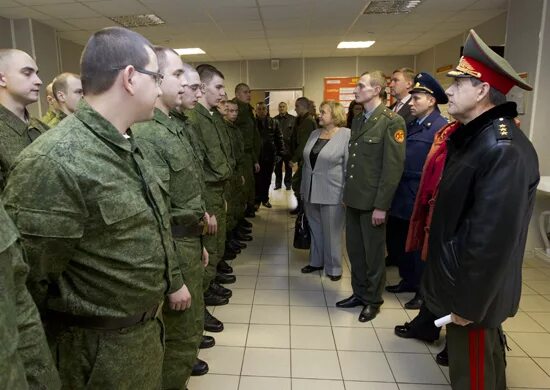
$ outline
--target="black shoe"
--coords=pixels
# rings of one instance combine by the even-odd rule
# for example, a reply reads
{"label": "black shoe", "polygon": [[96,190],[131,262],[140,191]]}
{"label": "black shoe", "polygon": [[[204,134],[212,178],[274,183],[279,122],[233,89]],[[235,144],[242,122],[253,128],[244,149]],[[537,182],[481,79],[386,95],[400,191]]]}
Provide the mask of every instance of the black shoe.
{"label": "black shoe", "polygon": [[197,360],[193,366],[192,369],[191,375],[194,376],[202,376],[208,373],[209,369],[208,364],[204,361],[200,359],[197,358]]}
{"label": "black shoe", "polygon": [[244,218],[239,221],[239,225],[244,227],[246,228],[250,228],[250,230],[253,226],[253,224],[245,219]]}
{"label": "black shoe", "polygon": [[422,335],[408,322],[403,325],[399,325],[394,327],[394,332],[398,337],[405,338],[411,338],[420,340],[432,343],[440,337],[438,335],[434,335],[434,337],[429,337]]}
{"label": "black shoe", "polygon": [[262,202],[262,205],[267,208],[272,208],[272,206],[270,202],[268,201],[264,202]]}
{"label": "black shoe", "polygon": [[327,274],[327,277],[332,281],[337,281],[341,279],[341,275],[331,275]]}
{"label": "black shoe", "polygon": [[370,305],[366,305],[361,312],[359,316],[359,321],[362,322],[367,322],[373,320],[377,315],[380,311],[380,308],[376,306]]}
{"label": "black shoe", "polygon": [[224,260],[220,260],[220,261],[217,266],[217,271],[220,273],[225,274],[229,274],[233,273],[233,268]]}
{"label": "black shoe", "polygon": [[230,284],[235,283],[236,279],[235,275],[218,273],[217,274],[214,280],[215,280],[216,283],[221,284]]}
{"label": "black shoe", "polygon": [[200,346],[199,344],[199,349],[205,349],[212,348],[214,345],[215,347],[215,338],[211,336],[203,335],[201,341]]}
{"label": "black shoe", "polygon": [[232,291],[215,282],[212,282],[208,290],[210,292],[213,294],[229,299],[232,295]]}
{"label": "black shoe", "polygon": [[351,308],[359,306],[363,306],[364,304],[361,300],[354,295],[350,296],[350,297],[340,301],[336,303],[336,307],[343,308]]}
{"label": "black shoe", "polygon": [[205,306],[222,306],[228,304],[229,302],[228,298],[225,298],[221,296],[211,293],[209,288],[209,290],[204,294],[204,300]]}
{"label": "black shoe", "polygon": [[253,210],[248,210],[246,211],[245,212],[245,217],[248,218],[255,218],[255,211]]}
{"label": "black shoe", "polygon": [[306,266],[305,266],[301,269],[301,273],[311,273],[316,271],[323,270],[323,267],[317,267],[309,265]]}
{"label": "black shoe", "polygon": [[436,361],[439,365],[447,367],[449,364],[448,357],[448,353],[447,344],[445,344],[445,348],[439,353],[436,356]]}
{"label": "black shoe", "polygon": [[413,292],[417,292],[417,289],[415,289],[405,284],[402,279],[397,285],[386,286],[385,289],[387,292],[394,293]]}
{"label": "black shoe", "polygon": [[204,330],[209,332],[216,333],[222,332],[224,330],[224,326],[223,323],[216,318],[211,314],[209,312],[206,308],[204,314]]}
{"label": "black shoe", "polygon": [[222,255],[222,260],[232,260],[236,258],[236,253],[228,250],[226,249],[223,256]]}
{"label": "black shoe", "polygon": [[236,228],[235,227],[234,233],[246,234],[248,235],[252,234],[252,228],[244,227],[245,226],[240,226]]}
{"label": "black shoe", "polygon": [[274,190],[278,190],[281,189],[282,185],[281,187],[281,184],[276,184],[274,188]]}
{"label": "black shoe", "polygon": [[231,245],[233,245],[240,249],[241,250],[246,248],[247,246],[246,244],[236,240],[237,239],[232,239],[231,241]]}
{"label": "black shoe", "polygon": [[241,241],[252,241],[252,236],[244,234],[236,233],[234,237],[236,240]]}
{"label": "black shoe", "polygon": [[419,293],[416,293],[414,297],[411,300],[404,304],[404,308],[407,309],[412,310],[416,310],[420,309],[424,301],[423,300]]}
{"label": "black shoe", "polygon": [[241,253],[241,249],[240,246],[238,246],[230,241],[226,241],[225,250],[227,252],[231,252],[235,254],[236,255]]}

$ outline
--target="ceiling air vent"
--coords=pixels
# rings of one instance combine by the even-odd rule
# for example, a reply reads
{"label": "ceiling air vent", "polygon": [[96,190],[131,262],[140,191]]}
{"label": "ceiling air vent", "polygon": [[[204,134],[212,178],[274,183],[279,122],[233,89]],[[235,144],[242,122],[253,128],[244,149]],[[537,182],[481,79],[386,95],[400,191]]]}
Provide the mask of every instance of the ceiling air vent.
{"label": "ceiling air vent", "polygon": [[363,14],[398,14],[409,13],[416,7],[425,0],[372,0],[365,10]]}
{"label": "ceiling air vent", "polygon": [[156,15],[152,14],[143,14],[141,15],[136,15],[122,16],[110,17],[108,18],[124,27],[128,28],[143,27],[165,24],[165,22],[161,18]]}

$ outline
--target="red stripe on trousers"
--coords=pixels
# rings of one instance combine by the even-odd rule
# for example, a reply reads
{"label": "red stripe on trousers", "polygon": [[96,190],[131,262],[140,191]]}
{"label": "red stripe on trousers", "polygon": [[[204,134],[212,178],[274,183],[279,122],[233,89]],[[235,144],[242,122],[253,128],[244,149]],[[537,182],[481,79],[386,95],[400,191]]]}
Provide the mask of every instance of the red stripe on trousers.
{"label": "red stripe on trousers", "polygon": [[469,355],[470,377],[470,390],[484,390],[484,361],[485,333],[484,329],[471,329],[468,331],[469,341]]}

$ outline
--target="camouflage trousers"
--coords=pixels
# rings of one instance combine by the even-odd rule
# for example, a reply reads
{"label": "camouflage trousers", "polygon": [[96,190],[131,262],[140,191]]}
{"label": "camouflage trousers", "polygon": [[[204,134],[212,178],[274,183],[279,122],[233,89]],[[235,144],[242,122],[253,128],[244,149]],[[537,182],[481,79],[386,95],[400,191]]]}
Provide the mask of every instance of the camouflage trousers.
{"label": "camouflage trousers", "polygon": [[230,179],[226,192],[226,199],[228,203],[227,220],[226,224],[228,232],[234,229],[242,218],[244,218],[244,213],[246,205],[246,191],[244,187],[242,183],[243,172],[239,172]]}
{"label": "camouflage trousers", "polygon": [[186,285],[192,297],[191,307],[184,311],[171,311],[166,303],[163,307],[163,316],[166,332],[165,343],[166,345],[162,372],[163,384],[162,389],[185,389],[198,353],[198,348],[202,339],[204,316],[203,282],[204,267],[202,261],[202,245],[200,236],[175,240],[176,250],[178,254],[179,264]]}
{"label": "camouflage trousers", "polygon": [[254,160],[253,156],[249,153],[245,152],[245,154],[243,157],[244,163],[244,167],[245,167],[243,172],[245,180],[245,184],[243,188],[243,195],[245,199],[245,203],[248,205],[253,206],[255,201],[255,189],[254,166]]}
{"label": "camouflage trousers", "polygon": [[217,234],[204,236],[203,244],[209,253],[209,263],[205,270],[203,281],[203,288],[205,292],[208,289],[212,280],[216,277],[217,266],[223,255],[225,249],[226,231],[227,205],[225,199],[225,194],[226,182],[211,184],[207,182],[205,200],[207,211],[211,216],[215,214],[217,222]]}
{"label": "camouflage trousers", "polygon": [[64,389],[96,389],[100,390],[111,389],[124,390],[147,389],[159,389],[161,385],[161,376],[163,356],[163,346],[164,330],[161,320],[157,318],[138,325],[117,330],[98,330],[73,327],[63,328],[51,343],[54,357]]}

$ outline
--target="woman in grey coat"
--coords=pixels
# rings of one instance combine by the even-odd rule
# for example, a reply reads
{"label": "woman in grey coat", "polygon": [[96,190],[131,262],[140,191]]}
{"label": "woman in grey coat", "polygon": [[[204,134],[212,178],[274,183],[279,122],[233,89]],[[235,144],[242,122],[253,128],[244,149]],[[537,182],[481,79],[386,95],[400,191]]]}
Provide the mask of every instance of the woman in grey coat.
{"label": "woman in grey coat", "polygon": [[333,281],[340,280],[342,273],[342,237],[345,219],[345,209],[342,201],[346,167],[348,156],[348,144],[350,137],[350,129],[343,127],[346,123],[346,116],[344,108],[339,102],[326,101],[321,104],[319,117],[321,128],[312,132],[304,148],[301,190],[305,206],[305,211],[310,227],[312,240],[308,265],[302,268],[301,273],[310,273],[324,268],[326,275]]}

